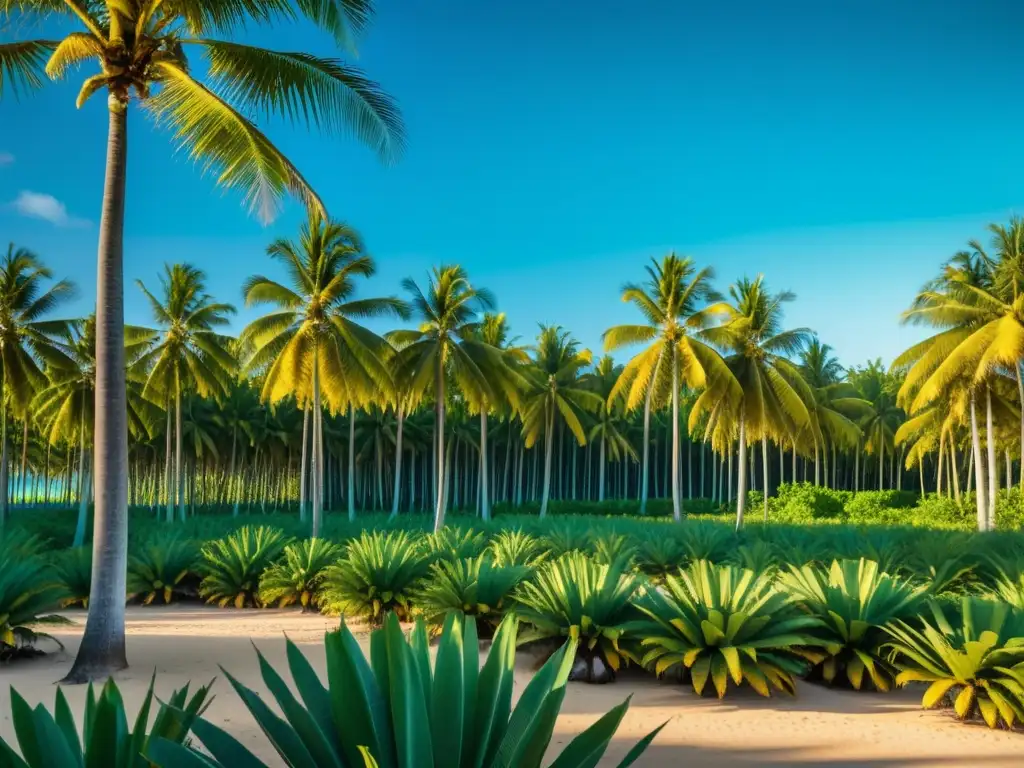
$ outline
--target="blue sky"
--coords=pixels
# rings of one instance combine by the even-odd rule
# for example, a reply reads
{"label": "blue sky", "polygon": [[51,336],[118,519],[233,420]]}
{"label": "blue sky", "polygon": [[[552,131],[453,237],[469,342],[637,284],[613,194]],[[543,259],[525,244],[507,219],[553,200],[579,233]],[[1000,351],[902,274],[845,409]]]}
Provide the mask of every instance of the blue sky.
{"label": "blue sky", "polygon": [[[876,356],[889,360],[922,332],[898,326],[898,315],[941,261],[993,222],[1023,209],[1024,103],[1018,96],[1024,64],[1024,6],[1011,0],[807,0],[691,2],[587,0],[379,0],[378,19],[362,46],[358,64],[396,96],[408,122],[409,149],[397,165],[387,168],[349,139],[328,138],[273,121],[266,129],[312,182],[334,215],[359,227],[381,268],[366,294],[398,293],[401,276],[423,278],[431,264],[461,262],[475,282],[493,289],[518,335],[531,338],[538,322],[563,324],[597,352],[605,327],[636,318],[618,299],[622,282],[640,278],[647,259],[673,249],[715,267],[721,289],[739,276],[764,273],[770,287],[796,291],[787,322],[812,327],[851,365]],[[101,98],[75,111],[73,79],[16,101],[6,93],[0,103],[0,239],[29,247],[82,288],[74,311],[87,312],[93,303],[96,229],[102,185],[106,122]],[[252,272],[275,273],[262,251],[272,237],[294,233],[303,213],[293,203],[266,229],[246,214],[237,197],[217,190],[139,110],[131,115],[125,277],[154,283],[164,261],[188,261],[204,268],[217,298],[241,304],[240,284]],[[247,42],[331,55],[330,41],[304,26],[250,31]],[[140,292],[129,284],[125,302],[128,322],[149,321]],[[60,31],[22,27],[0,33],[4,41]]]}

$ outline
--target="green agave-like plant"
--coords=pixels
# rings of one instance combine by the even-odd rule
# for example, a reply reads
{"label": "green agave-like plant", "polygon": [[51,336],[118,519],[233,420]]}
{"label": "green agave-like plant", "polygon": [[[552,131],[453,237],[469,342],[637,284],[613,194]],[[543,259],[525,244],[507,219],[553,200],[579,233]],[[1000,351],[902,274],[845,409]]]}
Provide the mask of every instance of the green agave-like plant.
{"label": "green agave-like plant", "polygon": [[639,540],[635,558],[635,563],[637,568],[657,583],[662,583],[667,575],[675,573],[686,563],[688,556],[681,540],[667,531],[658,530],[647,535]]}
{"label": "green agave-like plant", "polygon": [[6,527],[0,530],[0,562],[13,558],[24,558],[43,554],[48,542],[41,537],[18,528]]}
{"label": "green agave-like plant", "polygon": [[87,608],[91,589],[92,565],[92,548],[87,546],[67,550],[58,554],[53,561],[53,566],[57,579],[64,589],[64,596],[62,602],[62,607],[70,607],[79,606]]}
{"label": "green agave-like plant", "polygon": [[762,539],[756,539],[742,545],[735,550],[730,559],[733,564],[741,568],[753,571],[760,574],[773,574],[777,572],[779,565],[779,556],[774,546],[770,543]]}
{"label": "green agave-like plant", "polygon": [[545,555],[541,540],[520,530],[507,530],[500,532],[493,537],[488,549],[496,564],[504,566],[521,566],[534,565]]}
{"label": "green agave-like plant", "polygon": [[[575,641],[568,641],[534,676],[512,708],[517,623],[510,613],[501,624],[482,669],[474,623],[454,613],[448,617],[438,644],[435,663],[431,666],[427,632],[421,622],[407,640],[394,613],[371,636],[369,661],[346,625],[326,635],[327,685],[323,684],[302,652],[288,640],[287,659],[297,697],[278,671],[260,654],[259,659],[263,680],[284,716],[274,713],[260,696],[228,675],[229,680],[286,765],[327,767],[356,766],[387,768],[539,768],[550,743],[575,651]],[[147,753],[159,766],[173,768],[267,768],[230,734],[200,717],[191,726],[205,753],[157,738]],[[571,741],[551,765],[560,768],[591,768],[599,763],[629,705],[628,698]],[[625,768],[636,761],[656,735],[660,727],[635,745],[619,766]]]}
{"label": "green agave-like plant", "polygon": [[1005,604],[973,597],[964,597],[961,601],[958,620],[952,623],[938,604],[932,604],[931,619],[918,619],[919,627],[901,620],[888,628],[893,663],[901,670],[896,679],[897,684],[902,686],[912,682],[930,683],[922,698],[922,706],[927,709],[951,705],[960,721],[980,717],[993,729],[1002,723],[1007,729],[1024,720],[1024,611]]}
{"label": "green agave-like plant", "polygon": [[43,625],[68,624],[68,619],[51,613],[60,608],[67,593],[53,569],[38,557],[27,557],[23,559],[11,558],[0,560],[0,661],[33,649],[36,642],[43,637],[51,639],[60,646],[60,642],[35,628]]}
{"label": "green agave-like plant", "polygon": [[990,579],[991,586],[987,591],[994,598],[1002,601],[1018,609],[1024,609],[1024,561],[1005,558],[991,557],[988,563],[988,569],[991,574]]}
{"label": "green agave-like plant", "polygon": [[908,621],[919,612],[927,589],[925,585],[915,586],[909,581],[880,572],[877,562],[861,559],[834,561],[828,570],[808,565],[798,568],[792,565],[779,579],[781,587],[797,598],[809,614],[819,619],[821,627],[817,633],[820,649],[806,649],[807,655],[816,664],[814,669],[829,685],[842,676],[855,690],[860,690],[866,678],[878,691],[890,691],[897,671],[885,660],[884,647],[890,638],[884,629],[896,620]]}
{"label": "green agave-like plant", "polygon": [[127,569],[127,591],[130,599],[140,599],[143,605],[148,605],[158,600],[170,604],[175,596],[188,596],[187,578],[194,573],[198,556],[198,547],[191,541],[175,535],[162,535],[151,539],[129,557]]}
{"label": "green agave-like plant", "polygon": [[433,563],[425,585],[415,598],[416,605],[431,625],[440,625],[451,611],[460,611],[466,615],[476,617],[478,633],[490,635],[505,613],[513,590],[532,573],[532,567],[525,565],[498,565],[489,553],[475,557],[452,560],[441,560]]}
{"label": "green agave-like plant", "polygon": [[550,522],[542,541],[543,548],[548,552],[550,557],[559,557],[565,554],[576,551],[583,552],[588,550],[591,542],[590,527],[586,521],[567,520]]}
{"label": "green agave-like plant", "polygon": [[808,665],[801,649],[816,645],[814,632],[819,626],[818,619],[804,614],[789,595],[775,589],[770,577],[732,566],[719,566],[701,559],[677,575],[668,577],[662,588],[644,591],[634,602],[647,617],[628,626],[627,630],[643,650],[642,663],[660,676],[671,671],[688,673],[696,694],[701,695],[710,679],[720,699],[726,694],[730,679],[736,685],[746,683],[763,696],[770,696],[772,689],[794,694],[796,676],[806,671]]}
{"label": "green agave-like plant", "polygon": [[718,524],[692,523],[685,526],[682,542],[690,561],[706,560],[712,562],[724,562],[735,549],[737,544],[735,532],[729,527]]}
{"label": "green agave-like plant", "polygon": [[413,607],[412,599],[428,572],[432,558],[406,531],[365,532],[348,543],[344,557],[341,561],[325,570],[318,599],[322,610],[328,613],[361,618],[379,624],[387,613],[394,612],[403,620],[409,619]]}
{"label": "green agave-like plant", "polygon": [[281,530],[265,526],[245,526],[229,536],[209,542],[202,548],[201,559],[198,568],[203,577],[200,587],[200,595],[209,603],[215,603],[222,607],[232,605],[237,608],[262,605],[258,593],[259,581],[263,573],[280,555],[287,543],[285,535]]}
{"label": "green agave-like plant", "polygon": [[149,722],[154,700],[154,679],[151,683],[131,730],[121,695],[113,680],[108,680],[97,697],[91,684],[87,691],[84,723],[80,738],[71,709],[61,689],[57,689],[53,715],[41,704],[32,708],[15,690],[11,689],[11,714],[20,754],[0,738],[0,768],[149,768],[152,764],[145,754],[149,745],[156,738],[167,744],[181,744],[186,738],[192,723],[209,705],[209,686],[200,688],[189,698],[187,686],[172,693],[166,704],[161,706],[151,726]]}
{"label": "green agave-like plant", "polygon": [[443,558],[454,559],[475,557],[483,552],[487,546],[487,539],[484,533],[470,528],[462,529],[454,527],[447,527],[423,537],[424,546],[433,559]]}
{"label": "green agave-like plant", "polygon": [[623,561],[601,565],[580,552],[573,551],[540,566],[532,579],[521,584],[516,596],[519,616],[531,626],[520,638],[521,643],[565,637],[580,641],[570,679],[601,683],[613,680],[616,672],[631,656],[620,642],[626,625],[636,616],[631,600],[640,583],[635,575],[625,572]]}
{"label": "green agave-like plant", "polygon": [[633,538],[624,534],[616,532],[608,532],[598,535],[592,535],[589,549],[594,560],[600,563],[608,564],[619,562],[630,565],[634,562],[637,550],[637,544]]}
{"label": "green agave-like plant", "polygon": [[342,552],[341,545],[322,539],[308,539],[285,546],[282,560],[273,564],[263,573],[259,588],[259,598],[264,605],[277,604],[281,609],[298,603],[304,611],[318,608],[318,593],[326,568],[337,562]]}
{"label": "green agave-like plant", "polygon": [[962,594],[976,582],[976,556],[970,535],[949,531],[938,533],[932,532],[905,543],[906,552],[902,559],[905,570],[912,574],[915,580],[925,584],[930,595]]}

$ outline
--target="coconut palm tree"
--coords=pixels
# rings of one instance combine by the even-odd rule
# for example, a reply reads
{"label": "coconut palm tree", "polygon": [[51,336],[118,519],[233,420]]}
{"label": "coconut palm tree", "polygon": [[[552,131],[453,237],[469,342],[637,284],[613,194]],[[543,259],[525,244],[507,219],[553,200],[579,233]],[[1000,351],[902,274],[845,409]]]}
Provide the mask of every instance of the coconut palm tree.
{"label": "coconut palm tree", "polygon": [[616,326],[606,331],[603,338],[606,351],[613,351],[628,345],[647,344],[647,348],[629,361],[611,395],[614,399],[624,394],[627,409],[632,410],[644,400],[643,456],[640,513],[644,514],[648,495],[648,467],[650,419],[651,409],[668,399],[672,408],[672,492],[674,517],[678,521],[681,517],[679,466],[679,384],[695,389],[705,387],[710,379],[721,379],[727,388],[731,375],[717,352],[699,339],[699,332],[708,325],[713,315],[708,310],[708,303],[719,298],[711,287],[714,272],[709,268],[697,269],[692,260],[670,253],[659,262],[653,259],[646,269],[649,278],[642,284],[629,283],[623,287],[622,300],[635,306],[644,316],[646,324]]}
{"label": "coconut palm tree", "polygon": [[408,382],[410,397],[418,401],[432,390],[435,412],[435,446],[437,483],[434,530],[438,531],[444,526],[446,501],[445,494],[445,440],[446,384],[450,380],[464,399],[478,408],[499,401],[499,394],[516,397],[516,379],[512,376],[502,352],[481,340],[482,313],[494,308],[495,300],[487,289],[472,287],[464,268],[455,265],[435,267],[428,278],[427,290],[423,291],[410,277],[401,283],[410,296],[413,313],[421,323],[417,329],[391,332],[390,337],[400,348],[397,361],[397,375]]}
{"label": "coconut palm tree", "polygon": [[746,451],[748,441],[761,440],[765,488],[764,514],[767,519],[767,444],[769,439],[781,443],[809,425],[811,417],[806,404],[814,399],[797,366],[788,358],[799,353],[810,340],[811,332],[805,328],[782,330],[783,305],[796,297],[790,292],[770,293],[764,284],[763,275],[752,280],[744,277],[728,289],[732,304],[721,303],[712,309],[725,315],[726,321],[721,325],[704,329],[701,334],[704,339],[726,353],[725,361],[738,385],[738,390],[731,394],[720,384],[709,385],[695,402],[691,415],[691,423],[696,423],[703,415],[709,415],[714,426],[721,432],[732,434],[734,423],[738,447],[737,530],[743,525],[747,486],[747,468]]}
{"label": "coconut palm tree", "polygon": [[580,350],[578,342],[559,326],[542,326],[536,342],[531,349],[531,364],[524,373],[527,385],[523,400],[522,420],[526,448],[532,447],[543,434],[544,440],[544,469],[540,515],[542,519],[546,514],[550,493],[552,450],[556,425],[560,423],[568,429],[580,446],[586,445],[586,434],[580,419],[585,412],[598,413],[602,404],[601,397],[586,388],[581,376],[592,363],[591,353],[587,350]]}
{"label": "coconut palm tree", "polygon": [[46,381],[41,365],[63,368],[73,367],[73,363],[55,342],[52,334],[64,331],[66,322],[43,319],[74,295],[74,286],[69,280],[60,280],[46,287],[53,275],[32,252],[10,244],[0,264],[0,444],[0,528],[6,520],[8,500],[9,443],[7,429],[8,410],[27,420],[28,406],[34,394]]}
{"label": "coconut palm tree", "polygon": [[[0,97],[5,83],[13,90],[40,86],[45,78],[61,79],[78,64],[93,60],[100,71],[85,77],[76,102],[79,106],[99,92],[107,96],[108,126],[106,169],[97,258],[97,329],[98,333],[95,484],[97,489],[94,571],[88,625],[68,682],[83,682],[127,666],[124,650],[124,588],[127,557],[127,414],[123,349],[123,237],[127,164],[127,111],[133,99],[158,119],[203,169],[215,173],[220,186],[240,192],[251,210],[265,220],[271,218],[284,194],[292,193],[309,206],[324,207],[300,172],[257,127],[249,115],[280,116],[334,133],[348,128],[387,159],[395,156],[403,143],[401,121],[395,106],[373,81],[338,60],[269,50],[206,35],[222,35],[302,17],[333,36],[340,45],[349,49],[372,17],[372,0],[177,0],[168,3],[145,0],[96,0],[55,3],[50,0],[2,0],[0,20],[24,17],[26,29],[38,22],[71,21],[80,28],[60,40],[22,40],[0,44]],[[210,66],[193,69],[185,53],[197,50]],[[208,73],[209,86],[194,77],[197,70]]]}
{"label": "coconut palm tree", "polygon": [[[214,301],[205,291],[205,273],[189,264],[166,265],[160,280],[162,289],[160,298],[151,293],[140,280],[136,282],[149,302],[153,318],[160,330],[153,330],[154,346],[132,364],[133,377],[145,382],[143,396],[170,409],[173,403],[175,443],[174,482],[179,520],[185,520],[185,477],[183,469],[182,401],[185,393],[194,390],[204,397],[220,398],[229,391],[237,365],[232,353],[233,339],[217,331],[228,325],[236,309],[231,305]],[[168,499],[167,522],[174,521],[170,495]]]}
{"label": "coconut palm tree", "polygon": [[[356,298],[359,280],[371,277],[377,268],[357,232],[346,224],[323,219],[318,212],[312,211],[297,240],[278,239],[267,248],[267,255],[284,267],[288,276],[288,285],[258,274],[246,280],[243,290],[247,307],[268,304],[276,309],[249,324],[241,334],[240,343],[252,351],[243,369],[263,374],[262,399],[272,405],[292,395],[303,408],[310,404],[312,419],[312,444],[310,474],[313,537],[320,535],[323,497],[321,483],[324,466],[322,413],[325,404],[335,413],[372,399],[379,389],[390,393],[392,386],[387,364],[390,348],[382,338],[357,321],[387,315],[406,317],[407,307],[398,297]],[[349,517],[354,520],[354,498],[349,492]]]}

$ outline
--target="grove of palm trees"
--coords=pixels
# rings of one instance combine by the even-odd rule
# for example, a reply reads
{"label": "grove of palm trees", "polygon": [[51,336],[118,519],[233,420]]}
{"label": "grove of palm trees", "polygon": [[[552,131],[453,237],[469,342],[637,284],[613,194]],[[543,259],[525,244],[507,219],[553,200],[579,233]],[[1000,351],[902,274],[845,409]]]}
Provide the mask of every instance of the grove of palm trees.
{"label": "grove of palm trees", "polygon": [[[15,675],[0,733],[0,766],[566,766],[680,764],[691,738],[714,739],[742,725],[699,699],[809,696],[836,745],[858,737],[828,719],[863,705],[895,750],[911,715],[883,714],[883,693],[916,718],[906,742],[946,758],[956,746],[953,718],[978,725],[963,764],[1018,754],[1024,705],[1024,218],[993,223],[956,253],[939,253],[897,323],[917,327],[923,339],[892,360],[844,361],[813,328],[793,327],[787,314],[800,300],[777,273],[724,275],[699,257],[668,252],[621,264],[621,301],[633,318],[604,330],[600,348],[587,349],[570,328],[505,315],[500,286],[484,285],[458,263],[439,263],[394,285],[379,276],[372,242],[315,190],[259,125],[355,138],[386,162],[401,161],[407,132],[395,100],[349,61],[375,14],[369,0],[0,0],[0,20],[68,26],[65,37],[0,42],[0,98],[81,75],[79,103],[106,96],[109,122],[93,313],[73,317],[74,280],[51,269],[52,256],[30,242],[11,243],[0,261],[0,672]],[[133,111],[148,112],[210,179],[268,222],[288,197],[306,210],[302,226],[246,257],[234,293],[213,292],[206,265],[184,258],[133,284],[124,281],[124,226],[142,208],[130,194],[128,127]],[[290,24],[327,35],[338,57],[264,49],[244,42],[246,29]],[[146,303],[148,322],[125,324],[126,294]],[[658,678],[696,699],[666,704]],[[677,728],[675,706],[708,726]],[[744,764],[736,758],[708,753],[707,764]],[[598,694],[580,691],[585,683],[615,683]],[[206,681],[224,668],[213,703]],[[260,637],[258,656],[235,641]],[[51,705],[49,682],[65,682]]]}

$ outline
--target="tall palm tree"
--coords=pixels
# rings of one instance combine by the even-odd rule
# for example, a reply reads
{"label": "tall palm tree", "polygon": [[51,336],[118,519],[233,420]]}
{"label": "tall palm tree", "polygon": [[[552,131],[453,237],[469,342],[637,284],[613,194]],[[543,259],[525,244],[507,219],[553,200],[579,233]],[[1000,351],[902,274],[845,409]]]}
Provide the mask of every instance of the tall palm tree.
{"label": "tall palm tree", "polygon": [[[324,206],[297,169],[256,126],[248,115],[280,116],[312,125],[332,134],[348,128],[387,159],[397,155],[403,141],[400,117],[394,105],[376,84],[339,60],[267,50],[237,42],[207,38],[303,17],[348,48],[372,17],[372,0],[177,0],[168,3],[145,0],[65,0],[1,0],[0,20],[27,16],[26,29],[40,21],[70,20],[81,27],[60,40],[25,40],[0,44],[0,68],[9,86],[32,88],[43,84],[43,74],[61,80],[75,65],[90,60],[99,64],[99,72],[85,77],[76,102],[80,105],[97,93],[105,93],[108,107],[107,157],[97,259],[97,398],[95,440],[96,529],[89,620],[68,682],[84,682],[127,666],[124,649],[124,602],[127,554],[127,415],[123,345],[123,235],[127,157],[127,110],[133,98],[171,130],[177,142],[206,170],[216,173],[218,185],[241,192],[252,211],[269,220],[282,196],[290,192],[312,207]],[[191,68],[185,49],[197,50],[206,57],[210,67]],[[195,71],[207,71],[212,88],[193,77]]]}
{"label": "tall palm tree", "polygon": [[[726,316],[724,324],[701,331],[703,338],[728,354],[724,360],[738,385],[737,394],[730,395],[718,384],[707,387],[693,406],[691,423],[707,413],[731,435],[733,422],[738,444],[737,530],[742,526],[747,492],[747,469],[746,450],[748,441],[761,441],[764,474],[767,480],[767,445],[769,439],[781,443],[810,424],[810,415],[806,404],[814,398],[796,366],[789,358],[800,352],[810,339],[810,332],[807,328],[782,329],[783,305],[796,297],[786,290],[773,295],[765,286],[762,275],[753,280],[743,278],[729,288],[732,304],[721,304],[714,308]],[[764,515],[767,519],[767,481],[765,485]]]}
{"label": "tall palm tree", "polygon": [[594,423],[586,438],[591,445],[598,443],[598,501],[603,503],[605,496],[605,473],[607,460],[618,461],[627,458],[637,460],[637,454],[626,433],[627,427],[622,416],[624,410],[623,397],[613,397],[613,392],[622,374],[622,368],[615,366],[613,359],[607,355],[600,358],[593,371],[585,376],[586,385],[600,397],[601,403]]}
{"label": "tall palm tree", "polygon": [[445,520],[445,440],[446,382],[451,379],[461,396],[479,408],[485,404],[498,402],[499,394],[515,397],[516,384],[500,351],[481,340],[481,313],[494,308],[494,298],[487,289],[473,287],[463,267],[454,265],[435,267],[428,278],[427,290],[423,292],[413,279],[407,278],[401,283],[411,297],[412,310],[420,322],[418,329],[391,332],[390,336],[400,348],[397,361],[398,375],[408,382],[410,396],[418,401],[432,389],[435,411],[435,450],[437,483],[434,530],[441,530]]}
{"label": "tall palm tree", "polygon": [[[386,363],[391,350],[384,340],[357,321],[386,315],[407,316],[406,304],[395,297],[356,298],[359,279],[369,278],[377,270],[373,258],[367,254],[360,235],[344,223],[324,220],[317,211],[312,211],[297,240],[278,239],[267,248],[267,254],[284,267],[288,277],[288,286],[263,275],[250,276],[243,288],[246,306],[270,304],[275,310],[249,324],[241,334],[240,343],[253,351],[244,366],[246,371],[263,373],[262,399],[272,404],[292,395],[303,408],[309,403],[312,416],[312,444],[310,474],[313,537],[319,535],[322,520],[323,430],[323,408],[325,404],[335,413],[363,402],[379,390],[390,391],[393,384]],[[349,516],[354,520],[354,498],[349,492]]]}
{"label": "tall palm tree", "polygon": [[542,326],[537,341],[533,347],[531,364],[524,374],[528,382],[523,402],[523,428],[526,447],[532,447],[540,436],[544,436],[544,470],[540,516],[545,517],[549,500],[553,442],[556,424],[562,422],[581,446],[586,444],[586,434],[580,419],[584,412],[598,412],[602,404],[601,398],[593,392],[583,387],[582,374],[592,363],[591,353],[587,350],[580,350],[578,342],[559,326]]}
{"label": "tall palm tree", "polygon": [[28,406],[33,395],[46,381],[41,365],[63,368],[73,367],[73,363],[54,340],[52,334],[63,332],[66,322],[43,319],[74,295],[74,286],[69,280],[60,280],[46,287],[53,275],[32,252],[10,244],[4,257],[0,262],[0,444],[0,528],[6,520],[8,501],[9,443],[7,429],[8,410],[27,420]]}
{"label": "tall palm tree", "polygon": [[714,272],[709,268],[697,269],[692,260],[670,253],[659,262],[653,259],[647,268],[648,280],[642,284],[630,283],[623,287],[622,300],[638,308],[647,322],[642,325],[620,325],[607,330],[603,337],[606,351],[612,351],[628,345],[645,344],[650,345],[630,360],[611,394],[614,399],[624,393],[626,406],[630,411],[644,401],[643,458],[640,513],[644,514],[648,495],[648,467],[650,419],[651,408],[668,399],[672,408],[672,491],[674,519],[681,520],[679,465],[679,391],[681,383],[693,389],[706,387],[709,379],[722,380],[727,388],[731,376],[718,353],[699,339],[698,333],[708,325],[712,315],[708,310],[708,303],[719,298],[711,287]]}
{"label": "tall palm tree", "polygon": [[[185,477],[183,469],[182,400],[185,393],[194,390],[204,397],[221,397],[229,391],[237,364],[232,353],[233,339],[219,332],[229,322],[236,309],[231,305],[214,301],[205,288],[205,274],[197,268],[187,264],[166,265],[160,280],[162,290],[159,298],[149,291],[141,281],[136,281],[149,303],[153,318],[160,330],[153,330],[154,346],[132,364],[133,376],[145,381],[143,396],[164,405],[169,411],[173,403],[175,418],[175,444],[174,485],[179,519],[183,521],[185,516]],[[173,522],[173,508],[168,495],[167,522]]]}

